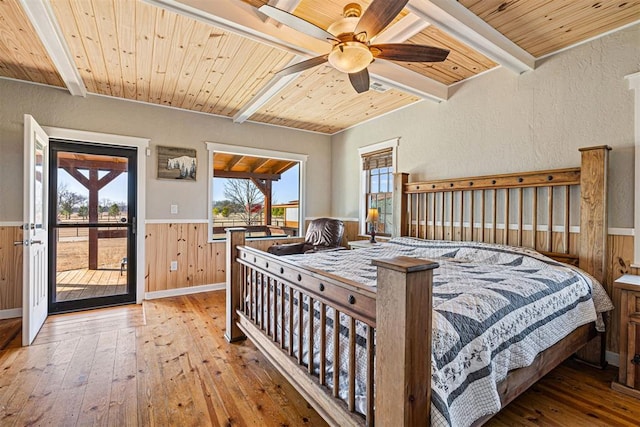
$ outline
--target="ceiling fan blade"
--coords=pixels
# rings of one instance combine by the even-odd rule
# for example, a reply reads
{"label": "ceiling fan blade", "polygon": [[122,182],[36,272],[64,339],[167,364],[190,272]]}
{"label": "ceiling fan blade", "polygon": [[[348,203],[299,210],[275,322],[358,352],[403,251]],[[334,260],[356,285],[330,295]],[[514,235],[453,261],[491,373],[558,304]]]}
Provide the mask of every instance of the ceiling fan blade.
{"label": "ceiling fan blade", "polygon": [[361,93],[365,92],[369,90],[370,82],[369,74],[366,68],[356,73],[350,73],[349,76],[350,81],[357,93]]}
{"label": "ceiling fan blade", "polygon": [[367,40],[370,40],[391,23],[407,4],[409,0],[373,0],[361,17],[354,31],[356,35],[365,31]]}
{"label": "ceiling fan blade", "polygon": [[296,73],[301,72],[319,65],[327,61],[328,55],[323,55],[306,60],[292,65],[281,70],[276,72],[275,74],[283,76]]}
{"label": "ceiling fan blade", "polygon": [[370,49],[375,58],[398,61],[411,62],[440,62],[445,60],[449,54],[449,50],[431,46],[411,44],[399,44],[394,43],[390,44],[385,44],[371,45]]}
{"label": "ceiling fan blade", "polygon": [[266,4],[258,8],[258,11],[274,19],[291,28],[316,38],[321,39],[335,39],[332,34],[310,22],[296,16],[290,13],[272,6]]}

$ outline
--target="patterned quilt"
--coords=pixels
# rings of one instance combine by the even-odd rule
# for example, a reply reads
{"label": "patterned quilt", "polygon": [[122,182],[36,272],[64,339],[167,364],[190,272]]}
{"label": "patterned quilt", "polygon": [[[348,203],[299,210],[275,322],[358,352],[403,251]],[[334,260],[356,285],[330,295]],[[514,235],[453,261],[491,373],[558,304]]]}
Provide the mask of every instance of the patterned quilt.
{"label": "patterned quilt", "polygon": [[[387,243],[367,249],[287,256],[288,260],[350,279],[371,286],[376,286],[376,267],[371,265],[371,259],[407,256],[437,261],[441,266],[434,271],[433,305],[432,390],[432,426],[468,426],[480,417],[500,411],[500,400],[496,385],[505,378],[509,370],[531,365],[537,354],[551,346],[580,326],[597,320],[599,313],[613,309],[613,305],[601,285],[584,272],[548,258],[534,251],[522,248],[471,242],[428,241],[410,238],[395,238]],[[358,396],[358,406],[364,405],[364,396]]]}

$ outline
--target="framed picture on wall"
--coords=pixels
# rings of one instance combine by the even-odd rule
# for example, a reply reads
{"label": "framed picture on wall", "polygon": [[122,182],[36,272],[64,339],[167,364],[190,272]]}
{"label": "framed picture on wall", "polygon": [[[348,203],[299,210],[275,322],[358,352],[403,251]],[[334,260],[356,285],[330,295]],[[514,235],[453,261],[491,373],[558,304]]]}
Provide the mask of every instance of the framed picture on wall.
{"label": "framed picture on wall", "polygon": [[175,179],[196,181],[197,163],[196,150],[192,149],[176,147],[157,146],[157,179]]}

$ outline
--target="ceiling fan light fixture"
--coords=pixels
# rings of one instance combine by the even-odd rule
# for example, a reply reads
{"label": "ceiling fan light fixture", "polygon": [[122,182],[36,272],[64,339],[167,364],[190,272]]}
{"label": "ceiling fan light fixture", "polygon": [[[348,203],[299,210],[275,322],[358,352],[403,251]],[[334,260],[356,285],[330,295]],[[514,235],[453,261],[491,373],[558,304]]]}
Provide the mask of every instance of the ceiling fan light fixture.
{"label": "ceiling fan light fixture", "polygon": [[362,43],[355,41],[341,42],[333,48],[328,57],[328,62],[339,71],[346,73],[356,73],[366,68],[373,61],[373,55],[367,46]]}
{"label": "ceiling fan light fixture", "polygon": [[359,17],[344,17],[332,23],[327,29],[328,32],[337,37],[342,34],[353,33],[359,21]]}

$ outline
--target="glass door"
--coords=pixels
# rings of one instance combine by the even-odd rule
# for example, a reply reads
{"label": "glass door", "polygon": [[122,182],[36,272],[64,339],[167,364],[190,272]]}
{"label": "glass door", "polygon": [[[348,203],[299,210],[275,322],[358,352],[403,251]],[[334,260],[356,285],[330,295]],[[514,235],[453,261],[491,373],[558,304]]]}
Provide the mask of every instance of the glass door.
{"label": "glass door", "polygon": [[50,246],[50,296],[49,313],[69,311],[135,302],[136,298],[135,270],[136,174],[136,149],[52,140],[50,148],[50,198],[49,209],[51,222],[49,238]]}

